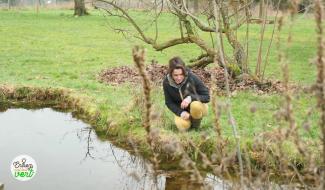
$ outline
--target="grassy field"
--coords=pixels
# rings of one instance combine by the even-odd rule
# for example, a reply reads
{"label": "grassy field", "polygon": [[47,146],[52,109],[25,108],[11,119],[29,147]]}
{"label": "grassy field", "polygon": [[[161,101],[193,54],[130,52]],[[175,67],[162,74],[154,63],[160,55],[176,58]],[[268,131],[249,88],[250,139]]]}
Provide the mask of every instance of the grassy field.
{"label": "grassy field", "polygon": [[[0,14],[0,85],[25,85],[39,87],[62,87],[74,90],[79,95],[85,97],[108,118],[116,121],[120,128],[120,133],[129,133],[131,128],[133,133],[140,136],[145,132],[140,126],[139,118],[141,117],[138,111],[129,108],[135,96],[142,86],[135,87],[125,84],[118,86],[112,86],[100,83],[96,78],[97,74],[103,69],[113,67],[133,64],[131,52],[133,46],[142,42],[131,38],[125,38],[109,29],[109,25],[118,25],[128,27],[126,23],[116,18],[109,19],[103,16],[101,12],[95,10],[91,11],[91,15],[86,17],[72,17],[73,11],[65,10],[41,10],[39,14],[29,10],[20,11],[16,10],[10,11],[2,10]],[[280,125],[273,116],[282,104],[284,98],[277,94],[269,94],[259,95],[251,91],[246,92],[239,92],[231,98],[233,113],[239,128],[239,132],[243,139],[250,139],[254,136],[258,135],[261,131],[270,130]],[[310,59],[314,57],[316,51],[315,46],[315,39],[314,24],[312,19],[298,16],[293,27],[293,42],[290,47],[286,47],[286,38],[289,30],[286,25],[282,34],[283,51],[287,51],[289,60],[290,74],[290,82],[300,85],[311,85],[315,80],[316,73],[314,65],[310,64]],[[299,128],[307,120],[311,119],[312,129],[311,133],[304,136],[318,137],[317,120],[317,111],[313,112],[310,118],[306,116],[308,108],[315,106],[314,99],[308,94],[295,94],[294,105],[294,112]],[[201,53],[196,46],[181,45],[162,52],[157,52],[147,46],[147,60],[156,59],[161,64],[166,64],[171,57],[177,55],[182,57],[187,61]],[[159,123],[159,127],[168,133],[178,133],[173,126],[173,115],[164,107],[162,88],[154,88],[153,101],[156,110],[162,110],[163,117]],[[161,40],[177,36],[176,30],[178,22],[170,18],[169,14],[163,14],[160,21]],[[251,28],[250,51],[250,66],[253,71],[257,55],[260,26],[252,24]],[[274,79],[281,79],[282,74],[280,65],[277,61],[277,54],[273,45],[270,59],[270,63],[266,72],[266,77]],[[221,124],[224,136],[231,137],[231,130],[225,112],[221,113]],[[213,135],[212,123],[213,119],[211,110],[209,117],[204,120],[201,131],[207,131]],[[139,22],[147,23],[148,19],[143,12],[132,12]],[[187,134],[191,138],[200,138],[199,132],[192,131]],[[267,26],[266,39],[270,39],[272,26]],[[239,38],[244,38],[244,27],[238,34]],[[254,113],[250,112],[250,108],[254,105],[258,110]],[[133,126],[129,125],[130,117],[136,121]],[[220,96],[218,101],[222,102],[226,99]],[[154,32],[149,28],[148,35]],[[263,45],[267,48],[267,40]],[[208,34],[203,36],[208,39]]]}

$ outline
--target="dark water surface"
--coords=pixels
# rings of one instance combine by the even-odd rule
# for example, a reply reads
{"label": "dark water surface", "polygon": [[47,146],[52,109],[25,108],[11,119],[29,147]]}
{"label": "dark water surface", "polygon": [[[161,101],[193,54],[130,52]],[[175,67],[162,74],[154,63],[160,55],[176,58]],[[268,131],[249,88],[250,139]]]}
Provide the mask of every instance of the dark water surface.
{"label": "dark water surface", "polygon": [[[131,155],[126,151],[116,147],[108,141],[101,141],[89,125],[84,123],[80,120],[74,119],[70,113],[65,113],[57,112],[49,108],[36,110],[16,109],[9,109],[5,112],[0,112],[0,182],[5,184],[5,190],[79,190],[126,189],[165,189],[169,190],[174,189],[200,189],[199,185],[189,182],[189,177],[177,174],[177,171],[171,172],[161,172],[156,177],[158,185],[154,186],[154,181],[149,168],[145,167],[147,162],[142,158]],[[34,158],[37,164],[37,172],[33,179],[24,182],[14,179],[10,171],[11,162],[16,156],[26,154]],[[223,189],[224,185],[220,180],[213,177],[207,177],[206,181],[212,184],[213,189]]]}

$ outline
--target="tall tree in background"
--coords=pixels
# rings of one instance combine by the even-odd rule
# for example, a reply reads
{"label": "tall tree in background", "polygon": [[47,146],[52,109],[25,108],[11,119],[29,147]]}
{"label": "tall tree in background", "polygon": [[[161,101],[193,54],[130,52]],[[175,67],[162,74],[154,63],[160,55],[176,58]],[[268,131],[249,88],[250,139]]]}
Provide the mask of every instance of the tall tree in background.
{"label": "tall tree in background", "polygon": [[74,10],[74,15],[77,16],[81,16],[88,15],[88,12],[86,11],[85,4],[84,0],[74,0],[74,5],[75,3]]}

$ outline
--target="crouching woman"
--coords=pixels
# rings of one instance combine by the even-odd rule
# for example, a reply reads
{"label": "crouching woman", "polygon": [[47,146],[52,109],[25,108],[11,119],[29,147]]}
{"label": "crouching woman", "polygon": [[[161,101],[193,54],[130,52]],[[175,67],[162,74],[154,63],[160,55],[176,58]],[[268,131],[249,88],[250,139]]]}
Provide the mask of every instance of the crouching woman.
{"label": "crouching woman", "polygon": [[202,118],[207,115],[208,108],[207,104],[210,100],[209,91],[207,87],[203,83],[200,79],[187,68],[186,69],[185,64],[180,57],[173,57],[169,62],[169,68],[168,73],[164,79],[163,84],[164,93],[166,106],[175,114],[175,123],[177,127],[180,131],[184,131],[190,128],[199,128]]}

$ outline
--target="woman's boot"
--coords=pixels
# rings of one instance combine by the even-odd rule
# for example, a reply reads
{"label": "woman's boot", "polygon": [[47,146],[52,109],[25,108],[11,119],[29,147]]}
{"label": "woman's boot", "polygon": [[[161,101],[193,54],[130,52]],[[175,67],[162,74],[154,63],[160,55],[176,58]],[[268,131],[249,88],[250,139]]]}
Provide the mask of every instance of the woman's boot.
{"label": "woman's boot", "polygon": [[202,119],[193,119],[192,117],[191,122],[191,128],[194,129],[199,129],[201,122]]}

